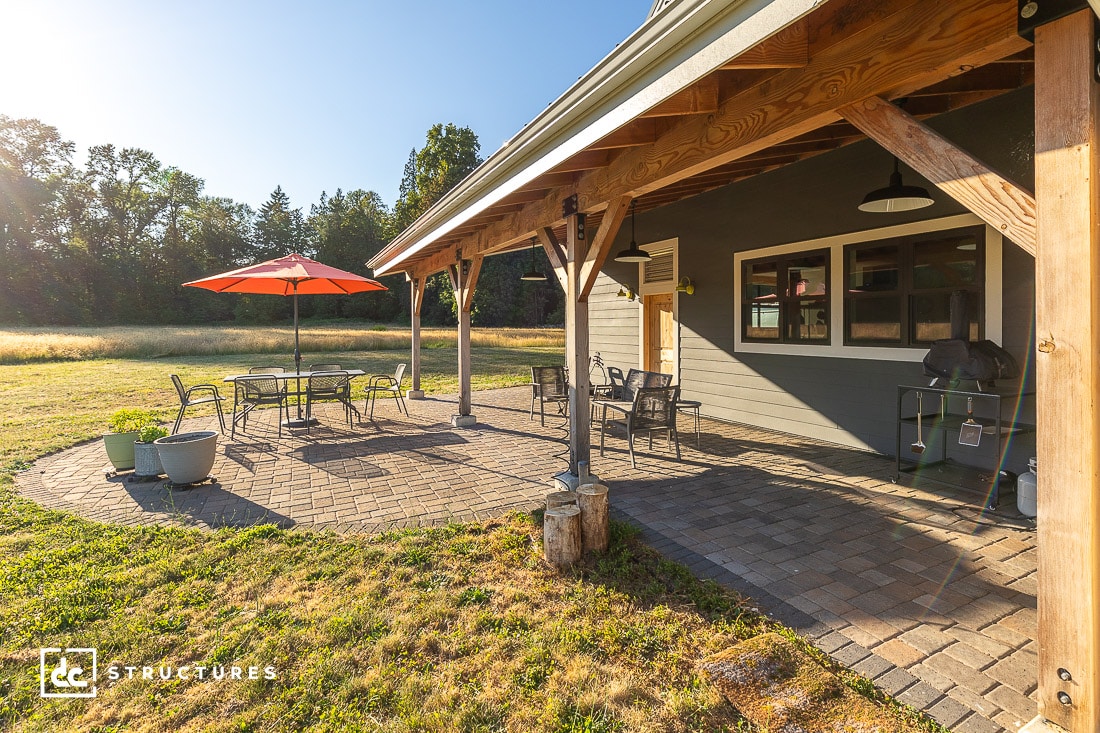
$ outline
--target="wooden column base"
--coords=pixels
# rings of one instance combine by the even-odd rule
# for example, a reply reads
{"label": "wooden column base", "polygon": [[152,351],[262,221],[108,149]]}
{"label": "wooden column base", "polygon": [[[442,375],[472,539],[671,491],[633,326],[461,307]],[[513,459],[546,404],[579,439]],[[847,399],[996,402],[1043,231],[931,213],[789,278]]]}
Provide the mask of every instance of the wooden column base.
{"label": "wooden column base", "polygon": [[1070,733],[1063,728],[1045,719],[1041,716],[1038,716],[1020,728],[1020,733]]}
{"label": "wooden column base", "polygon": [[410,400],[421,400],[425,399],[425,392],[422,390],[409,390],[406,395],[406,398]]}
{"label": "wooden column base", "polygon": [[472,415],[452,415],[451,420],[451,425],[454,427],[459,427],[463,428],[468,427],[473,427],[476,423],[476,416]]}

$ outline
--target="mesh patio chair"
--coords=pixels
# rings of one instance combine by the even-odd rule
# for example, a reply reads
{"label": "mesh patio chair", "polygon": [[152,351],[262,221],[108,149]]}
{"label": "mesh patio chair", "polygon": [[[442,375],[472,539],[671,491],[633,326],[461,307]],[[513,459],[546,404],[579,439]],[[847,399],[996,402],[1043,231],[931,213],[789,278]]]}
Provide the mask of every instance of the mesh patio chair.
{"label": "mesh patio chair", "polygon": [[261,405],[277,405],[278,413],[277,419],[280,438],[283,424],[282,416],[285,409],[289,420],[287,404],[287,392],[272,373],[238,377],[235,381],[234,403],[231,434],[231,438],[235,437],[235,429],[239,421],[243,431],[247,429],[248,414]]}
{"label": "mesh patio chair", "polygon": [[312,375],[307,379],[306,396],[306,422],[307,434],[310,430],[313,402],[328,401],[338,401],[343,404],[345,415],[349,428],[353,426],[352,412],[357,418],[361,417],[357,408],[351,402],[351,376],[345,371],[338,370],[322,371],[315,371],[311,368]]}
{"label": "mesh patio chair", "polygon": [[[226,398],[221,396],[214,384],[203,384],[195,385],[189,388],[185,388],[179,376],[172,373],[171,379],[178,393],[181,405],[171,434],[176,434],[181,424],[186,408],[195,405],[210,403],[215,403],[221,431],[224,435],[224,419],[221,404]],[[210,393],[201,397],[195,397],[195,393]]]}
{"label": "mesh patio chair", "polygon": [[670,386],[673,375],[635,369],[631,368],[623,380],[618,399],[627,400],[633,400],[636,390],[642,388],[665,387]]}
{"label": "mesh patio chair", "polygon": [[406,363],[400,363],[395,371],[394,375],[375,375],[370,377],[366,390],[366,399],[365,408],[369,405],[369,419],[373,421],[373,410],[376,399],[379,394],[392,394],[397,401],[399,412],[403,411],[405,416],[409,415],[402,393],[401,384],[406,368]]}
{"label": "mesh patio chair", "polygon": [[636,460],[634,450],[634,434],[646,431],[649,435],[649,449],[652,451],[653,431],[666,431],[666,446],[675,441],[676,459],[681,461],[681,456],[676,423],[676,404],[679,394],[679,387],[667,386],[665,387],[640,387],[635,390],[631,410],[620,420],[608,420],[605,414],[601,421],[600,456],[604,456],[605,429],[608,422],[623,424],[627,432],[628,449],[632,466],[636,469]]}
{"label": "mesh patio chair", "polygon": [[556,406],[559,415],[567,415],[569,398],[566,370],[564,366],[545,366],[543,367],[531,367],[532,375],[532,395],[530,419],[533,419],[534,407],[537,400],[539,405],[541,425],[545,425],[545,404],[549,402]]}

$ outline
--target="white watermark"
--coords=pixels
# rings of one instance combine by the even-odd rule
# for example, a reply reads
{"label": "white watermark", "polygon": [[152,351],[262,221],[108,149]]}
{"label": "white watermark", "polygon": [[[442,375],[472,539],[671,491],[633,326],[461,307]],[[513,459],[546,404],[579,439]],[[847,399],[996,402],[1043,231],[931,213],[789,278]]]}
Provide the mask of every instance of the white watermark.
{"label": "white watermark", "polygon": [[97,656],[96,648],[40,648],[40,697],[45,698],[96,698]]}
{"label": "white watermark", "polygon": [[[44,698],[94,698],[97,694],[97,650],[93,648],[40,648],[40,696]],[[264,666],[215,665],[193,664],[148,666],[112,664],[106,668],[106,679],[111,682],[137,679],[151,681],[168,681],[172,680],[210,682],[257,680],[274,680],[278,677],[276,668],[270,665]]]}

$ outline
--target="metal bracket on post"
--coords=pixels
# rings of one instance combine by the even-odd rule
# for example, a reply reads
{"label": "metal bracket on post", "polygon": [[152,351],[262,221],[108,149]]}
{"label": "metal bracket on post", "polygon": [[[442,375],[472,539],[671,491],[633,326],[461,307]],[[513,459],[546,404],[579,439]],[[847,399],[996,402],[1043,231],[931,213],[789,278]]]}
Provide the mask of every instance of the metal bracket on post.
{"label": "metal bracket on post", "polygon": [[1088,0],[1018,0],[1017,34],[1034,44],[1034,31],[1038,27],[1091,7],[1093,11],[1094,39],[1092,73],[1094,82],[1100,82],[1100,20],[1097,16],[1100,12],[1097,6],[1100,2],[1095,3]]}

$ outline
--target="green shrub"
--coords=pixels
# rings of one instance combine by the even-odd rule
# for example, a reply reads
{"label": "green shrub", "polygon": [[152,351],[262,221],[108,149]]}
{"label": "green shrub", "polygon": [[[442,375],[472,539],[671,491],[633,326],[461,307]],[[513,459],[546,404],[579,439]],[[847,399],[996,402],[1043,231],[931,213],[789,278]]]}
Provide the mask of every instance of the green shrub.
{"label": "green shrub", "polygon": [[160,438],[169,435],[168,430],[156,424],[146,424],[139,429],[137,442],[146,443],[151,443]]}
{"label": "green shrub", "polygon": [[154,411],[143,409],[125,408],[116,411],[109,420],[108,425],[110,430],[116,433],[137,432],[147,425],[157,423],[157,415]]}

